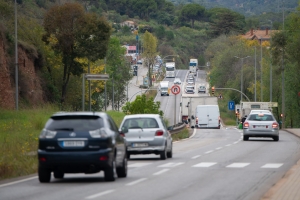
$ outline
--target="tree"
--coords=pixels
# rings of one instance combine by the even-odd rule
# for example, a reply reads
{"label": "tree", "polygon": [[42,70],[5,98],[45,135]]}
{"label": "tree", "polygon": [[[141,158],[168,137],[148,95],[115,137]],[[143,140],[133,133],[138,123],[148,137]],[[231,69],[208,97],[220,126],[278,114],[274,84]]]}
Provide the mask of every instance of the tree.
{"label": "tree", "polygon": [[127,102],[125,106],[122,107],[122,111],[126,114],[158,114],[163,117],[163,111],[159,110],[160,108],[160,102],[157,101],[155,102],[152,96],[148,100],[145,94],[141,94],[143,95],[138,95],[134,101],[132,102]]}
{"label": "tree", "polygon": [[232,32],[241,33],[245,32],[244,31],[245,25],[246,25],[244,16],[238,13],[225,8],[213,8],[208,11],[208,16],[209,14],[210,18],[212,33],[216,36],[218,36],[222,34],[226,34],[227,35]]}
{"label": "tree", "polygon": [[106,60],[107,60],[106,64],[107,72],[110,76],[110,80],[106,82],[107,86],[107,91],[109,91],[107,94],[109,101],[112,105],[114,110],[119,110],[120,106],[124,104],[127,101],[126,88],[128,84],[132,77],[132,75],[130,72],[130,64],[126,59],[124,55],[125,55],[125,48],[120,45],[120,42],[118,38],[114,37],[112,37],[109,43],[109,47],[107,53]]}
{"label": "tree", "polygon": [[184,5],[181,11],[181,18],[183,21],[187,20],[191,21],[192,28],[194,28],[194,23],[197,19],[197,21],[201,20],[201,19],[204,15],[205,9],[204,7],[198,4],[194,3],[190,4],[186,4],[185,7]]}
{"label": "tree", "polygon": [[151,71],[151,65],[153,70],[153,66],[155,63],[155,59],[157,55],[157,38],[147,31],[146,31],[144,35],[143,36],[143,46],[144,48],[143,55],[145,62],[145,63],[148,68],[148,77],[150,82],[150,86],[152,86]]}
{"label": "tree", "polygon": [[[71,74],[78,76],[83,73],[83,68],[81,64],[75,60],[75,58],[86,57],[93,60],[104,58],[107,48],[111,29],[108,23],[105,22],[104,19],[98,19],[95,15],[89,14],[85,14],[84,8],[79,3],[67,3],[61,6],[57,5],[52,7],[46,14],[44,20],[44,28],[46,32],[43,38],[44,41],[52,47],[57,54],[62,56],[63,70],[61,97],[61,104],[64,105],[69,79]],[[49,38],[55,38],[55,42],[50,43]]]}

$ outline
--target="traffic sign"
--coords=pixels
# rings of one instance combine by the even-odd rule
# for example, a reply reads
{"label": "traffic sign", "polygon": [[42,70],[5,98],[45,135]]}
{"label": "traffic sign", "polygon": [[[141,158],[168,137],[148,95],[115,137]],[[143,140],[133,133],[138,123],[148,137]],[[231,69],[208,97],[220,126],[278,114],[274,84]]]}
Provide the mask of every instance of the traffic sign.
{"label": "traffic sign", "polygon": [[231,110],[235,110],[235,102],[233,101],[229,101],[228,104],[228,109]]}
{"label": "traffic sign", "polygon": [[173,85],[171,89],[171,92],[175,95],[179,94],[180,92],[180,87],[177,85]]}

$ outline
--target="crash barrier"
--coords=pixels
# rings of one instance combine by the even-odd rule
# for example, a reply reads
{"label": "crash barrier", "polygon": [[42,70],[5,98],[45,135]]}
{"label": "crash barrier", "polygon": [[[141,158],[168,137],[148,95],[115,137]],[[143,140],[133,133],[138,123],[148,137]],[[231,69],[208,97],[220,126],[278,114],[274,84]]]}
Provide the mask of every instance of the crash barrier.
{"label": "crash barrier", "polygon": [[182,131],[186,128],[186,124],[184,123],[179,123],[177,124],[176,124],[172,126],[168,127],[169,132],[172,134],[176,134]]}

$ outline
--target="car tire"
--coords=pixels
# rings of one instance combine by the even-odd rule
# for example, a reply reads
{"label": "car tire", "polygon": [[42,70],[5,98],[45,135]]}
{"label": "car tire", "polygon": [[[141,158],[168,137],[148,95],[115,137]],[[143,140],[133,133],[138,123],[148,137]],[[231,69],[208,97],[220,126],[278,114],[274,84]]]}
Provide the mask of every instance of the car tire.
{"label": "car tire", "polygon": [[104,171],[104,177],[105,181],[110,182],[115,181],[115,161],[113,161],[112,166],[108,168]]}
{"label": "car tire", "polygon": [[249,136],[243,136],[243,140],[246,141],[248,141],[249,140]]}
{"label": "car tire", "polygon": [[122,165],[121,167],[117,167],[116,170],[116,171],[118,178],[123,178],[127,177],[127,169],[128,171],[127,164],[127,156],[125,156],[123,160]]}
{"label": "car tire", "polygon": [[65,178],[64,177],[64,173],[60,171],[54,171],[53,175],[54,173],[54,178],[59,179]]}
{"label": "car tire", "polygon": [[51,171],[48,169],[44,169],[46,168],[39,167],[38,170],[39,181],[42,183],[46,183],[50,182],[51,178]]}
{"label": "car tire", "polygon": [[172,144],[171,146],[171,150],[168,152],[167,153],[167,158],[172,158]]}
{"label": "car tire", "polygon": [[129,161],[130,157],[130,153],[127,152],[126,155],[126,156]]}
{"label": "car tire", "polygon": [[166,145],[164,150],[160,152],[160,158],[161,160],[165,160],[167,158],[167,154]]}
{"label": "car tire", "polygon": [[279,141],[279,136],[274,136],[273,139],[275,141]]}

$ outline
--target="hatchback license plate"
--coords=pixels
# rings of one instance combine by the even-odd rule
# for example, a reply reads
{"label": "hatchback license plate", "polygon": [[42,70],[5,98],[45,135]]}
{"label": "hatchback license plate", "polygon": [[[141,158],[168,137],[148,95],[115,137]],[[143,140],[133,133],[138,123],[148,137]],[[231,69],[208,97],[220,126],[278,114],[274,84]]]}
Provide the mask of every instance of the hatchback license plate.
{"label": "hatchback license plate", "polygon": [[134,143],[133,142],[132,147],[147,147],[148,145],[148,143]]}
{"label": "hatchback license plate", "polygon": [[84,141],[64,141],[63,144],[64,147],[83,147],[84,145]]}

